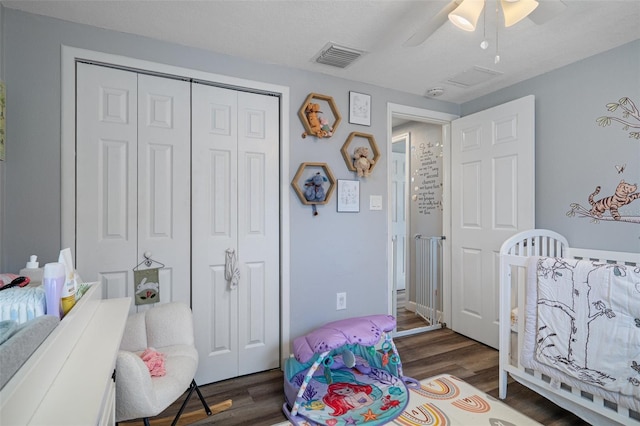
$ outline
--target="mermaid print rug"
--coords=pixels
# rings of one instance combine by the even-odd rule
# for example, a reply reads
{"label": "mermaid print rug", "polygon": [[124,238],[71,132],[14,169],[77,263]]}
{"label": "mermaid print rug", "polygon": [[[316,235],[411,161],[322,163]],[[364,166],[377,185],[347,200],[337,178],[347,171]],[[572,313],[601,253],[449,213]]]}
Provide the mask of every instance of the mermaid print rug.
{"label": "mermaid print rug", "polygon": [[[451,425],[462,426],[518,426],[541,425],[528,417],[516,411],[502,402],[488,395],[453,375],[444,374],[420,381],[420,387],[409,387],[409,399],[408,404],[400,415],[388,424],[392,425],[413,426],[447,426]],[[331,421],[325,425],[342,426],[348,424],[343,421]],[[302,422],[298,426],[316,426],[320,423]],[[367,425],[368,420],[364,417],[355,424],[360,425]],[[292,425],[290,422],[282,422],[278,426]]]}

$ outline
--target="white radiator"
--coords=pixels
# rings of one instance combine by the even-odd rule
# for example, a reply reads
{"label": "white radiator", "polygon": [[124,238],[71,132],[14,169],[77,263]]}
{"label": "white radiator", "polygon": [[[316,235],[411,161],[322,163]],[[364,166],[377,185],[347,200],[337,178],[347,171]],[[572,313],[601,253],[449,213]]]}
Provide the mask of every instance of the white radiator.
{"label": "white radiator", "polygon": [[429,323],[429,329],[442,328],[442,305],[442,244],[443,236],[439,236],[425,237],[419,234],[415,236],[416,250],[416,308],[415,313]]}

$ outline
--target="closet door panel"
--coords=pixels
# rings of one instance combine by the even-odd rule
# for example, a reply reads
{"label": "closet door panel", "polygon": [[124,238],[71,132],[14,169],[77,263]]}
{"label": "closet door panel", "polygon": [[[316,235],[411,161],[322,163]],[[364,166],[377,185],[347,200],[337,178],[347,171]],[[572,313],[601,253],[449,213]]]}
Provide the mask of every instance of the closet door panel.
{"label": "closet door panel", "polygon": [[[244,347],[242,349],[246,351],[264,346],[268,335],[268,329],[272,324],[267,323],[266,311],[267,307],[264,302],[267,289],[265,285],[265,265],[263,261],[256,263],[249,263],[245,265],[246,275],[244,282],[247,284],[242,288],[246,291],[246,296],[241,298],[242,302],[241,311],[248,313],[248,317],[243,326],[245,329],[240,333],[245,335]],[[243,371],[249,371],[246,366]]]}
{"label": "closet door panel", "polygon": [[100,280],[102,283],[103,287],[106,287],[106,291],[103,290],[103,296],[106,298],[120,298],[129,296],[128,291],[131,280],[128,270],[116,271],[118,270],[110,272],[104,272],[100,274]]}
{"label": "closet door panel", "polygon": [[[153,259],[166,264],[159,272],[160,303],[176,300],[190,303],[190,84],[181,81],[81,63],[77,67],[77,135],[76,250],[75,257],[78,271],[85,281],[101,280],[105,298],[134,296],[133,268],[144,259],[143,254],[148,251]],[[132,304],[132,310],[147,309],[153,305],[136,306]]]}
{"label": "closet door panel", "polygon": [[210,356],[215,357],[222,357],[226,354],[234,352],[237,345],[237,333],[234,326],[237,310],[232,308],[231,299],[232,295],[229,291],[224,272],[224,265],[211,268],[211,278],[212,286],[211,299],[209,303],[212,308],[209,311],[208,323],[213,325],[209,339],[211,346],[208,351]]}
{"label": "closet door panel", "polygon": [[[202,384],[279,367],[279,103],[278,98],[195,84],[192,91],[193,127],[192,247],[193,259],[193,306],[197,345],[200,349],[200,361],[196,379]],[[211,275],[211,270],[233,272],[235,266],[239,272],[237,286],[219,274]]]}
{"label": "closet door panel", "polygon": [[238,248],[243,286],[239,286],[241,311],[248,313],[239,318],[239,355],[240,375],[279,367],[279,364],[279,170],[279,102],[277,97],[242,92],[238,92]]}
{"label": "closet door panel", "polygon": [[266,202],[265,184],[264,180],[265,170],[265,156],[260,153],[248,154],[244,157],[246,163],[244,169],[248,175],[243,178],[246,183],[246,198],[245,202],[248,210],[246,216],[246,232],[249,234],[264,235],[266,226],[264,214]]}
{"label": "closet door panel", "polygon": [[210,235],[221,240],[226,239],[231,246],[235,232],[232,228],[233,213],[231,204],[232,190],[234,190],[230,176],[231,164],[231,158],[235,155],[230,151],[224,151],[211,149],[207,152],[208,158],[208,178],[210,206],[209,218],[210,220]]}
{"label": "closet door panel", "polygon": [[192,260],[193,294],[192,303],[196,341],[200,356],[196,380],[203,384],[237,376],[238,364],[238,289],[232,289],[224,276],[226,249],[232,249],[237,257],[237,193],[237,97],[235,91],[199,84],[192,84],[192,181]]}
{"label": "closet door panel", "polygon": [[150,252],[152,258],[165,265],[160,273],[160,302],[179,301],[190,304],[190,190],[190,142],[191,137],[190,86],[188,82],[146,75],[138,75],[138,201],[139,205],[138,262],[143,260],[144,252]]}
{"label": "closet door panel", "polygon": [[136,182],[137,154],[137,78],[135,73],[79,63],[77,67],[77,113],[76,146],[77,160],[76,216],[77,236],[75,258],[78,272],[84,281],[103,281],[103,297],[121,297],[129,294],[127,290],[132,284],[132,269],[136,258],[137,232],[137,186]]}

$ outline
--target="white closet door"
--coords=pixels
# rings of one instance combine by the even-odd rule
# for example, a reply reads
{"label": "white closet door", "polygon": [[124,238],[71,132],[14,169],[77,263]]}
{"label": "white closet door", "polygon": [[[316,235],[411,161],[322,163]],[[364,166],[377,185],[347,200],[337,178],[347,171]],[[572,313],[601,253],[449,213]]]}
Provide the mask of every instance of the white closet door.
{"label": "white closet door", "polygon": [[159,271],[161,302],[178,301],[190,304],[190,138],[191,127],[190,118],[190,83],[182,81],[139,74],[138,88],[138,260],[148,251],[152,257],[166,266]]}
{"label": "white closet door", "polygon": [[77,67],[77,119],[76,160],[77,178],[76,221],[77,237],[75,258],[78,272],[84,281],[101,281],[105,299],[131,296],[132,268],[137,256],[137,77],[135,73],[79,63]]}
{"label": "white closet door", "polygon": [[84,281],[102,280],[105,298],[134,296],[133,269],[143,258],[145,251],[167,266],[160,271],[160,303],[177,300],[190,302],[190,210],[189,199],[190,87],[188,82],[136,74],[132,72],[78,63],[77,86],[77,243],[76,250],[77,268]]}
{"label": "white closet door", "polygon": [[192,153],[192,222],[193,226],[192,245],[193,308],[196,345],[199,352],[199,366],[195,381],[202,384],[213,382],[234,376],[238,369],[237,347],[238,343],[238,291],[231,291],[225,279],[225,249],[237,249],[237,117],[236,92],[193,83],[192,90],[193,130]]}
{"label": "white closet door", "polygon": [[[192,166],[192,215],[193,231],[192,242],[193,306],[196,340],[200,358],[196,380],[200,383],[207,383],[277,367],[279,363],[279,229],[278,198],[279,139],[278,98],[246,93],[194,83],[192,94],[193,125]],[[240,274],[239,284],[234,288],[225,278],[225,253],[233,249]]]}
{"label": "white closet door", "polygon": [[238,252],[242,267],[239,288],[239,376],[279,367],[279,165],[279,136],[278,97],[238,92]]}

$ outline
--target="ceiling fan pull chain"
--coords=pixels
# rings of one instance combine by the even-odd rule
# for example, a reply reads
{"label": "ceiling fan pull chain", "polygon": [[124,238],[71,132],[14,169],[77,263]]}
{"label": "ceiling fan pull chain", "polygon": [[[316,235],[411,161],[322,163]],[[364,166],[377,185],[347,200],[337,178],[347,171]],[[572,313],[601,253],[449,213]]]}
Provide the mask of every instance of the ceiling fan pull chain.
{"label": "ceiling fan pull chain", "polygon": [[497,1],[496,3],[496,42],[495,40],[496,46],[496,54],[494,59],[494,63],[496,64],[500,62],[499,47],[498,39],[499,23],[499,9]]}
{"label": "ceiling fan pull chain", "polygon": [[487,7],[483,8],[483,39],[480,45],[481,49],[485,50],[488,48],[489,44],[486,38],[486,11]]}

